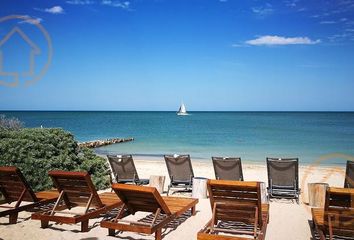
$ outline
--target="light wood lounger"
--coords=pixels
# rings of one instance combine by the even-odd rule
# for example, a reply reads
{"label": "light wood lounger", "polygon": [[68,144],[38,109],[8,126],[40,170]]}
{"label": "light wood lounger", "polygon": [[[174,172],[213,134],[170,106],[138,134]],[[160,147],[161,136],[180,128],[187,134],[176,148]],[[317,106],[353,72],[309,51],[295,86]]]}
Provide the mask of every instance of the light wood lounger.
{"label": "light wood lounger", "polygon": [[[33,191],[24,177],[21,172],[17,167],[0,167],[0,191],[4,198],[4,202],[8,204],[1,204],[0,208],[8,209],[0,212],[0,217],[9,215],[9,223],[13,224],[17,223],[18,214],[19,212],[33,209],[35,207],[55,201],[59,194],[55,191],[45,191],[34,193]],[[6,205],[11,203],[15,202],[15,206],[8,206]],[[25,201],[30,203],[20,206]]]}
{"label": "light wood lounger", "polygon": [[265,237],[267,225],[269,218],[269,204],[261,204],[261,190],[259,182],[228,181],[226,180],[208,180],[208,189],[212,211],[212,218],[202,230],[198,233],[197,238],[199,240],[232,240],[251,239],[245,237],[247,235],[253,239],[263,240]]}
{"label": "light wood lounger", "polygon": [[[88,232],[88,227],[89,219],[97,217],[101,214],[109,211],[120,206],[122,203],[116,195],[112,193],[107,193],[97,194],[96,190],[91,180],[90,175],[86,172],[76,172],[54,171],[50,171],[48,174],[52,179],[60,194],[55,204],[52,209],[48,211],[44,211],[32,214],[32,219],[41,220],[41,224],[42,228],[47,228],[50,221],[67,224],[76,224],[81,222],[81,232]],[[77,206],[84,207],[84,210],[79,213],[64,212],[63,210],[72,208]]]}
{"label": "light wood lounger", "polygon": [[[112,188],[123,202],[124,206],[114,219],[101,222],[101,227],[108,228],[110,237],[115,235],[115,230],[135,232],[149,234],[155,233],[155,240],[161,240],[161,229],[174,219],[191,209],[192,215],[195,215],[195,207],[198,202],[198,199],[173,197],[162,197],[154,187],[149,187],[119,184],[113,184]],[[134,221],[130,221],[123,219],[126,215],[126,211],[134,215],[137,211],[154,213],[154,217],[149,223]]]}
{"label": "light wood lounger", "polygon": [[354,188],[331,188],[326,189],[326,194],[325,207],[321,209],[319,208],[312,208],[312,212],[313,222],[316,229],[320,236],[320,240],[325,240],[327,236],[331,240],[333,239],[335,235],[346,237],[354,237]]}

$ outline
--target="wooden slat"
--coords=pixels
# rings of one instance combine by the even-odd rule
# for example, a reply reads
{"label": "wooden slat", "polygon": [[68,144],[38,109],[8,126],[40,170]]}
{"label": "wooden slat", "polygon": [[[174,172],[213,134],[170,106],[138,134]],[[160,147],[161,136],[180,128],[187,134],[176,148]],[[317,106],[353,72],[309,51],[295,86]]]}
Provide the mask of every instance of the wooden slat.
{"label": "wooden slat", "polygon": [[197,235],[197,240],[250,240],[251,238],[238,237],[234,236],[229,236],[217,234],[210,234],[209,231],[199,231]]}
{"label": "wooden slat", "polygon": [[101,227],[105,228],[114,229],[122,231],[126,231],[143,233],[147,234],[151,234],[155,233],[153,232],[151,227],[144,226],[123,224],[115,223],[108,221],[102,221],[100,224]]}
{"label": "wooden slat", "polygon": [[[327,189],[326,194],[326,198],[325,205],[324,209],[312,209],[312,215],[314,223],[319,231],[323,231],[325,235],[328,234],[330,225],[333,228],[334,234],[342,236],[354,236],[354,189],[344,188],[331,188],[333,187]],[[332,219],[329,223],[329,216]]]}
{"label": "wooden slat", "polygon": [[82,194],[86,194],[90,195],[91,193],[90,189],[86,186],[79,186],[81,185],[73,186],[67,186],[61,185],[62,190],[63,189],[67,192],[77,192]]}
{"label": "wooden slat", "polygon": [[248,206],[257,206],[259,202],[259,200],[255,199],[251,199],[233,198],[229,198],[213,197],[213,201],[216,202],[220,203],[231,204],[229,203],[236,205],[236,204]]}
{"label": "wooden slat", "polygon": [[179,216],[183,214],[190,209],[194,207],[195,207],[198,202],[198,199],[188,198],[170,197],[162,197],[169,209],[170,209],[171,213],[176,214],[176,216]]}
{"label": "wooden slat", "polygon": [[131,204],[130,202],[129,196],[133,196],[135,194],[137,195],[142,194],[146,199],[150,199],[150,204],[155,207],[150,211],[155,212],[159,207],[162,211],[162,213],[171,214],[170,210],[163,200],[159,193],[158,192],[154,187],[148,187],[131,185],[121,184],[114,184],[113,183],[112,188],[123,202],[127,205],[128,209],[132,212],[139,211],[139,210],[144,211],[148,209],[143,206],[144,205],[140,206],[139,203]]}
{"label": "wooden slat", "polygon": [[227,190],[223,190],[212,188],[213,193],[214,197],[220,196],[231,197],[237,198],[238,197],[244,198],[257,199],[258,195],[257,196],[257,192],[247,191],[237,191]]}

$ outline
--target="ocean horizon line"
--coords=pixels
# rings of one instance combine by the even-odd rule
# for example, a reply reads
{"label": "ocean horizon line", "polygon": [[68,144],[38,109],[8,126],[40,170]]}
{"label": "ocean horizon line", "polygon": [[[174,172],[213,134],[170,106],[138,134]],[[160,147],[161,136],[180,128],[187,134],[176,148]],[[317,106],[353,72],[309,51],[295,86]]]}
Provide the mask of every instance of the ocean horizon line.
{"label": "ocean horizon line", "polygon": [[[190,110],[192,111],[188,111],[188,113],[354,113],[354,110]],[[175,113],[178,111],[174,110],[0,110],[0,114],[2,112],[123,112],[121,113],[128,112],[136,112],[143,113],[141,112],[154,113],[152,112],[161,113]]]}

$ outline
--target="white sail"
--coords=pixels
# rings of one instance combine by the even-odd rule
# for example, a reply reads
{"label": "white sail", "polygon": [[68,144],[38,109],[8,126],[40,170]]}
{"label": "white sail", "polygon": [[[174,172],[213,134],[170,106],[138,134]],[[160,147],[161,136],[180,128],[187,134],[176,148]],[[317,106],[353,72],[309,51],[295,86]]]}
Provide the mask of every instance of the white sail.
{"label": "white sail", "polygon": [[188,115],[188,113],[187,113],[185,105],[182,103],[180,107],[178,113],[177,111],[177,115]]}

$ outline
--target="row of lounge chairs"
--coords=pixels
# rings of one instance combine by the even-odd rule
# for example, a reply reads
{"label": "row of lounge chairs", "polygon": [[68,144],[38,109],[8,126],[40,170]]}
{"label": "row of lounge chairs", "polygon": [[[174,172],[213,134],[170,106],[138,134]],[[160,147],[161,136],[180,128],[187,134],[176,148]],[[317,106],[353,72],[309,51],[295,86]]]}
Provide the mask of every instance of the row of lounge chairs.
{"label": "row of lounge chairs", "polygon": [[[81,232],[89,231],[89,219],[95,218],[116,208],[118,213],[103,220],[99,225],[103,228],[107,228],[109,236],[115,236],[117,230],[143,233],[148,234],[155,234],[155,240],[161,239],[162,228],[175,219],[190,210],[190,215],[195,215],[198,199],[177,197],[162,197],[155,188],[141,186],[121,184],[113,184],[112,188],[115,193],[104,193],[98,194],[87,172],[50,171],[48,174],[51,178],[56,189],[46,192],[34,193],[19,169],[15,167],[0,167],[0,190],[8,204],[16,202],[15,206],[10,209],[1,212],[1,217],[9,215],[11,224],[16,223],[18,212],[26,210],[31,210],[36,206],[38,211],[32,214],[32,219],[41,221],[41,228],[47,228],[50,222],[65,224],[74,224],[81,223]],[[269,205],[261,203],[260,182],[248,182],[209,180],[208,185],[211,206],[213,210],[212,218],[205,227],[198,234],[198,239],[209,239],[222,233],[230,233],[254,236],[255,239],[264,239],[266,228],[269,218]],[[125,220],[124,218],[137,212],[144,212],[153,213],[148,222],[134,221]],[[225,220],[227,225],[232,221],[245,223],[240,230],[230,230],[230,227],[224,228]],[[71,213],[67,211],[78,207],[83,208],[81,213]],[[22,201],[32,202],[21,206]],[[39,200],[34,196],[40,196],[44,197]]]}
{"label": "row of lounge chairs", "polygon": [[[199,199],[176,197],[162,197],[156,189],[152,187],[118,184],[113,184],[112,187],[115,193],[109,192],[98,194],[91,180],[90,175],[86,172],[50,171],[48,174],[51,178],[56,189],[44,192],[34,193],[32,189],[20,171],[17,167],[0,167],[0,191],[6,204],[1,204],[0,207],[7,209],[0,212],[0,217],[9,216],[9,223],[14,225],[17,221],[18,213],[22,211],[37,210],[30,216],[34,220],[41,220],[41,228],[47,228],[50,222],[54,222],[62,224],[74,224],[81,223],[81,231],[86,233],[89,229],[89,220],[114,211],[118,213],[114,216],[110,216],[101,221],[100,226],[107,229],[110,236],[115,236],[115,230],[154,234],[156,240],[161,240],[161,229],[169,223],[190,210],[192,216],[196,214],[195,208]],[[130,215],[134,215],[137,212],[153,213],[153,217],[147,222],[133,221],[128,221],[123,219]],[[71,212],[75,207],[76,211]]]}
{"label": "row of lounge chairs", "polygon": [[[118,213],[103,220],[100,225],[108,230],[109,235],[114,236],[116,230],[155,234],[155,239],[161,239],[161,229],[173,220],[190,210],[191,215],[195,215],[195,208],[198,200],[192,198],[162,197],[155,188],[150,187],[120,184],[112,184],[113,193],[106,193],[98,194],[95,189],[88,173],[82,172],[49,171],[49,175],[52,179],[56,189],[37,193],[33,192],[18,168],[14,167],[0,167],[0,191],[8,204],[14,203],[4,211],[0,212],[0,217],[9,215],[9,223],[16,223],[19,212],[32,209],[36,207],[38,211],[32,214],[32,219],[40,220],[43,228],[48,227],[49,222],[72,224],[81,223],[81,231],[89,231],[88,224],[90,219],[116,209]],[[264,239],[269,219],[269,204],[262,203],[260,183],[255,182],[224,180],[208,180],[208,189],[212,213],[212,218],[198,234],[198,240],[217,239],[247,239],[239,236],[249,235],[255,239]],[[336,235],[354,237],[354,188],[328,188],[326,194],[326,200],[324,209],[313,209],[312,213],[314,226],[319,233],[321,239],[332,239]],[[140,211],[154,214],[147,221],[127,221],[126,217]],[[350,174],[353,169],[353,163],[348,161],[346,173]],[[82,207],[82,213],[67,212],[76,207]],[[345,183],[347,187],[352,183],[352,179],[348,178]],[[23,201],[32,202],[22,206]]]}
{"label": "row of lounge chairs", "polygon": [[[288,198],[295,199],[298,203],[301,190],[299,186],[299,174],[298,170],[299,162],[299,158],[266,158],[268,177],[268,196],[271,198]],[[165,155],[164,157],[170,179],[170,183],[168,186],[167,194],[169,194],[171,188],[176,188],[191,189],[194,175],[190,157],[189,155]],[[134,164],[132,155],[116,155],[118,156],[107,155],[111,168],[112,172],[117,183],[134,183],[138,185],[142,185],[150,183],[148,179],[140,179]],[[221,180],[227,180],[244,181],[241,158],[221,157],[212,157],[212,160],[216,179]],[[346,175],[344,187],[354,188],[354,161],[347,161]]]}

